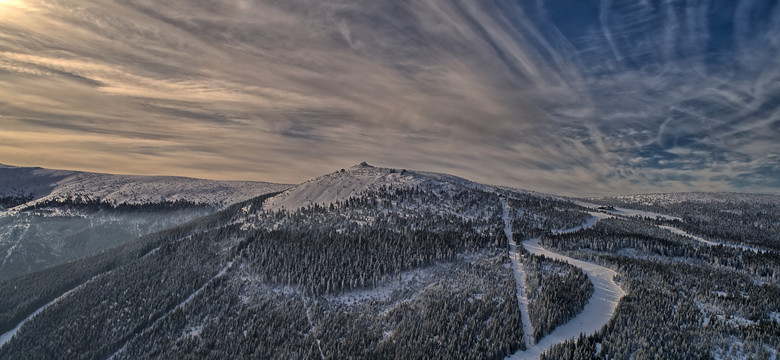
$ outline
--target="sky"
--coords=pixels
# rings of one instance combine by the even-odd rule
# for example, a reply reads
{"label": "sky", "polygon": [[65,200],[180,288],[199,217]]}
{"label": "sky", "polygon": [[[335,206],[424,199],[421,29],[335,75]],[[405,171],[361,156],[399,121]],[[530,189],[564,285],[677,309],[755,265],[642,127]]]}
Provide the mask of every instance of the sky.
{"label": "sky", "polygon": [[296,183],[364,161],[375,165],[450,173],[476,181],[567,195],[588,195],[691,191],[726,191],[780,194],[780,7],[777,0],[598,0],[371,0],[72,0],[0,0],[0,164],[118,173],[151,174]]}

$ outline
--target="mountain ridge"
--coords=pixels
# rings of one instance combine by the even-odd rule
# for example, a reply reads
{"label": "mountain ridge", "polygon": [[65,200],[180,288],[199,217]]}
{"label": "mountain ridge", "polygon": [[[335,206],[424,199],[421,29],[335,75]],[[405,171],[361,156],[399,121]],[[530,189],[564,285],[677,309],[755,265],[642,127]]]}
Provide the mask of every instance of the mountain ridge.
{"label": "mountain ridge", "polygon": [[255,181],[213,180],[174,176],[121,175],[67,170],[55,170],[38,167],[22,167],[4,165],[0,167],[0,197],[16,197],[28,200],[14,206],[28,207],[47,200],[62,200],[72,197],[80,196],[95,200],[117,204],[135,204],[182,201],[205,205],[221,207],[258,196],[264,193],[281,191],[293,185]]}

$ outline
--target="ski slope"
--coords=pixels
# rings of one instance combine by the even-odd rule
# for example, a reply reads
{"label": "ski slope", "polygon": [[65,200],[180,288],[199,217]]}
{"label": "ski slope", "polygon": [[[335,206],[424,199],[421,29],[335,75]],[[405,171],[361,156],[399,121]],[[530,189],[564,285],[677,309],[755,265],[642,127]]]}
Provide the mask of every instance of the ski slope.
{"label": "ski slope", "polygon": [[[538,359],[542,353],[554,345],[569,339],[576,338],[582,333],[589,335],[601,329],[613,316],[618,303],[625,293],[613,280],[616,273],[612,270],[602,266],[568,257],[545,249],[539,243],[537,237],[523,242],[523,247],[533,254],[561,260],[578,267],[584,271],[594,286],[594,292],[589,301],[578,315],[565,324],[559,326],[552,332],[524,351],[519,351],[507,358],[512,360],[527,359]],[[570,229],[560,231],[556,233],[564,233],[576,231],[596,224],[605,214],[594,213],[594,217],[581,226]],[[524,316],[523,322],[527,321]]]}
{"label": "ski slope", "polygon": [[505,226],[504,231],[510,245],[510,255],[512,267],[517,289],[517,297],[520,310],[525,344],[527,349],[534,345],[534,332],[533,325],[530,319],[530,314],[528,308],[529,303],[525,283],[525,273],[521,264],[517,250],[517,244],[513,239],[513,235],[511,223],[510,209],[505,199],[502,199],[503,207],[503,219]]}
{"label": "ski slope", "polygon": [[661,218],[667,220],[675,220],[682,221],[682,218],[653,212],[621,207],[616,207],[612,210],[598,210],[599,205],[578,200],[574,200],[573,203],[588,208],[594,212],[604,213],[616,216],[633,217],[637,216],[641,217],[656,218]]}

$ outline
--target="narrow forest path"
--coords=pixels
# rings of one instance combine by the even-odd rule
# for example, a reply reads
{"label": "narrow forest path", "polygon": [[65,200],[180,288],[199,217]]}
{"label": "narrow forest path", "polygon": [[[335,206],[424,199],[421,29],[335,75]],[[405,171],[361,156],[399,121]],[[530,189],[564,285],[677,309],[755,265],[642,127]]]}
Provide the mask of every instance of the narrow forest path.
{"label": "narrow forest path", "polygon": [[529,348],[534,345],[534,340],[533,336],[534,330],[530,318],[528,307],[528,299],[525,284],[525,273],[519,259],[519,254],[517,251],[517,245],[513,239],[510,211],[508,204],[503,199],[503,211],[504,231],[508,240],[510,247],[509,251],[515,280],[517,289],[517,295],[518,303],[521,313],[521,317],[526,348]]}
{"label": "narrow forest path", "polygon": [[129,336],[122,347],[121,347],[110,356],[106,360],[112,360],[125,351],[128,344],[140,336],[154,328],[159,322],[184,307],[197,296],[210,284],[227,273],[227,271],[233,266],[233,260],[230,260],[217,274],[207,281],[192,293],[183,301],[177,305],[172,309],[164,314],[162,314],[149,325],[143,328],[138,330]]}
{"label": "narrow forest path", "polygon": [[[613,280],[616,273],[612,270],[602,266],[568,257],[548,250],[539,245],[538,238],[523,241],[522,246],[532,254],[544,256],[564,261],[583,270],[594,285],[594,292],[590,299],[581,312],[568,322],[556,328],[549,334],[529,347],[526,339],[527,349],[511,355],[508,359],[539,359],[542,353],[554,345],[569,339],[577,338],[581,333],[591,334],[601,329],[613,316],[618,303],[625,293]],[[580,230],[593,226],[600,220],[609,216],[604,214],[592,213],[593,217],[581,226],[559,231],[555,233],[566,233]],[[504,213],[505,231],[511,232],[511,218],[506,203],[504,203]],[[527,298],[525,298],[525,309],[521,303],[523,329],[532,328],[530,324],[526,327],[526,321],[530,322],[527,312]],[[512,253],[513,267],[517,268],[521,264],[516,264],[515,247],[514,242],[508,233],[507,237],[510,239],[510,249]],[[525,292],[524,282],[515,281],[518,283],[518,294]],[[519,274],[515,270],[516,281]]]}

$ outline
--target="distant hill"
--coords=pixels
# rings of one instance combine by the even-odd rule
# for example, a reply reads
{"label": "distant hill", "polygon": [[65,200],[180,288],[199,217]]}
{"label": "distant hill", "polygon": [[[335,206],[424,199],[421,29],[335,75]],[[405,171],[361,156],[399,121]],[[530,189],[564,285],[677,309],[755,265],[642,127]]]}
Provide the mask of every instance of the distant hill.
{"label": "distant hill", "polygon": [[0,280],[8,279],[92,254],[146,234],[162,230],[211,213],[231,204],[261,195],[286,189],[290,185],[242,181],[218,181],[176,177],[118,175],[0,165]]}
{"label": "distant hill", "polygon": [[290,187],[290,185],[248,181],[217,181],[182,177],[119,175],[62,170],[53,170],[34,167],[15,167],[0,164],[0,198],[30,199],[24,203],[15,205],[30,205],[36,202],[51,200],[61,200],[78,196],[113,204],[137,204],[181,201],[211,206],[221,207],[267,193],[280,191]]}

